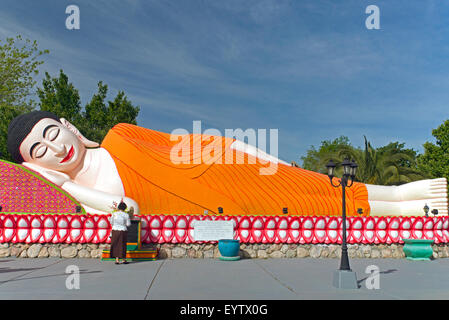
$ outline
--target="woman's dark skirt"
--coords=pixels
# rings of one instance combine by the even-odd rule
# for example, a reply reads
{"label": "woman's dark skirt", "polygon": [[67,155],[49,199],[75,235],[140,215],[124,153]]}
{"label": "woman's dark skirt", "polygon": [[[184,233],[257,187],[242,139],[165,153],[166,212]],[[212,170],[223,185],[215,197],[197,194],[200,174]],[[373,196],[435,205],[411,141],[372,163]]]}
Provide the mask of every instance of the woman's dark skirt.
{"label": "woman's dark skirt", "polygon": [[112,258],[116,258],[125,259],[126,257],[127,232],[128,231],[124,231],[112,230],[111,240],[110,257]]}

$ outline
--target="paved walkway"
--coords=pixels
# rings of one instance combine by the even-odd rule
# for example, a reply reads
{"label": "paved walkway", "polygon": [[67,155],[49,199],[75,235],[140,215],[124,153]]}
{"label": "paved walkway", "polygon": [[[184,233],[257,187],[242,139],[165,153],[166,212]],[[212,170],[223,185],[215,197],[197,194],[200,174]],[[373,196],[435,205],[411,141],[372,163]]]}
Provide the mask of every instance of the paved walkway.
{"label": "paved walkway", "polygon": [[[332,287],[332,275],[339,265],[339,259],[248,259],[237,261],[223,261],[216,259],[172,259],[143,262],[134,262],[127,265],[116,265],[112,262],[104,262],[94,259],[32,259],[0,258],[0,299],[121,299],[228,300],[241,300],[342,299],[449,299],[449,259],[442,259],[426,262],[414,262],[403,259],[351,259],[351,267],[356,273],[361,287],[357,290],[340,290]],[[380,288],[370,290],[365,286],[368,275],[365,271],[369,265],[377,265],[380,270]],[[65,272],[70,265],[78,266],[80,274],[79,289],[67,290],[66,283],[69,274]]]}

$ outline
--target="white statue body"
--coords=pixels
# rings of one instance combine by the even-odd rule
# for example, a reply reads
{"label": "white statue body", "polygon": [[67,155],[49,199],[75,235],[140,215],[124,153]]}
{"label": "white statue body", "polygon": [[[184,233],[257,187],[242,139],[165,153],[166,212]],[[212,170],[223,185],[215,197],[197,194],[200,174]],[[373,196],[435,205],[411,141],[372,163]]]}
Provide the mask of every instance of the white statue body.
{"label": "white statue body", "polygon": [[[123,185],[114,161],[106,149],[99,147],[98,143],[87,140],[75,127],[62,117],[59,121],[45,117],[36,124],[20,145],[20,152],[24,160],[23,165],[37,172],[69,193],[83,205],[87,212],[105,214],[110,212],[113,203],[119,203],[122,199],[129,208],[133,207],[135,214],[139,214],[139,206],[133,199],[126,197]],[[370,216],[388,215],[393,216],[424,216],[423,208],[426,204],[430,210],[437,209],[439,215],[448,215],[447,182],[445,178],[416,181],[399,186],[388,186],[366,185],[368,192],[368,199],[371,210]],[[273,162],[288,164],[240,141],[235,141],[232,148],[248,153]]]}

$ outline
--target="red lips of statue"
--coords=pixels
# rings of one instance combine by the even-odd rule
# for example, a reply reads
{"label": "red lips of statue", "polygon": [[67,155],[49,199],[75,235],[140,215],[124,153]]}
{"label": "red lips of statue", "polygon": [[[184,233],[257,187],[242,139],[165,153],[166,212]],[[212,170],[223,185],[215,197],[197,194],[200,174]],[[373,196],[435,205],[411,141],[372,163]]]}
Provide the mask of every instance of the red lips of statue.
{"label": "red lips of statue", "polygon": [[69,151],[65,158],[59,163],[64,163],[70,160],[74,153],[74,149],[73,146],[72,146]]}

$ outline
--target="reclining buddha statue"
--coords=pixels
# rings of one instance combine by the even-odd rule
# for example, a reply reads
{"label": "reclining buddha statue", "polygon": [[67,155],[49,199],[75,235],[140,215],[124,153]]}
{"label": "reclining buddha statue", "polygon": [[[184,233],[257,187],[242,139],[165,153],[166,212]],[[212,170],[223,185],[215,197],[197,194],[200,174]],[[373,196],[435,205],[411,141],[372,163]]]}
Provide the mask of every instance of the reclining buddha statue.
{"label": "reclining buddha statue", "polygon": [[[122,200],[138,214],[202,214],[206,211],[214,214],[221,213],[225,215],[284,215],[283,208],[288,208],[289,215],[339,216],[342,212],[342,190],[331,186],[328,176],[291,165],[233,138],[196,134],[189,134],[176,136],[128,124],[119,124],[111,128],[100,145],[85,138],[76,127],[66,120],[46,111],[34,111],[19,116],[11,121],[8,131],[8,149],[16,162],[36,172],[71,195],[82,204],[86,212],[105,214],[111,211],[111,205]],[[448,215],[446,178],[417,181],[398,186],[379,186],[354,182],[352,187],[346,190],[346,211],[348,216],[368,215],[407,216],[423,216],[423,207],[427,204],[430,210],[437,209],[440,215]],[[276,170],[269,174],[260,174],[260,170],[276,163]],[[173,154],[184,151],[184,161],[174,161]],[[204,161],[205,152],[210,156]]]}

